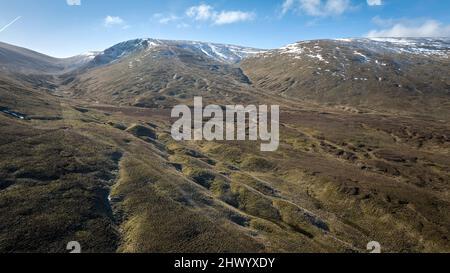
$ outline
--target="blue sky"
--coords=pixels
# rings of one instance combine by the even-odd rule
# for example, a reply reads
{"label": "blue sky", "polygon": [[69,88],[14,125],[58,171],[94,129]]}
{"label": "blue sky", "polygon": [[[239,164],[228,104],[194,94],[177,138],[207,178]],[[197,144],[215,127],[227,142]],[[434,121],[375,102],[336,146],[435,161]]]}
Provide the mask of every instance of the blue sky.
{"label": "blue sky", "polygon": [[57,57],[66,57],[93,50],[102,50],[119,42],[131,39],[147,37],[165,39],[194,40],[243,45],[264,48],[276,48],[296,41],[323,38],[340,38],[374,36],[450,36],[450,1],[446,0],[212,0],[167,0],[163,1],[149,0],[43,0],[36,1],[23,0],[0,0],[0,41],[25,47]]}

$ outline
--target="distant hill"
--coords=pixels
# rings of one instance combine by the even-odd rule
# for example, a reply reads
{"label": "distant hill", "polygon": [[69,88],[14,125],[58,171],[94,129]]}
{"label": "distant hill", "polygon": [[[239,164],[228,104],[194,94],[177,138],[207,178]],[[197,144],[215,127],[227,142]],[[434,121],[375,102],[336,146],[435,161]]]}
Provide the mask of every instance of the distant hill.
{"label": "distant hill", "polygon": [[74,97],[110,103],[118,103],[128,105],[146,107],[161,107],[173,105],[180,101],[189,99],[196,95],[226,102],[251,100],[248,94],[250,87],[248,78],[244,74],[237,64],[243,59],[266,51],[246,47],[189,41],[174,41],[150,39],[137,39],[118,44],[100,53],[90,62],[78,70],[66,75],[64,89]]}
{"label": "distant hill", "polygon": [[51,57],[34,51],[0,42],[0,70],[4,73],[38,74],[60,74],[77,68],[91,61],[94,57],[95,53],[83,54],[69,58],[61,59]]}
{"label": "distant hill", "polygon": [[242,68],[254,85],[267,91],[287,98],[312,100],[317,102],[354,107],[362,107],[375,110],[412,111],[423,114],[432,114],[442,117],[448,116],[448,110],[450,106],[450,39],[415,39],[379,38],[377,39],[349,39],[306,41],[295,43],[279,49],[273,50],[245,59],[242,63]]}

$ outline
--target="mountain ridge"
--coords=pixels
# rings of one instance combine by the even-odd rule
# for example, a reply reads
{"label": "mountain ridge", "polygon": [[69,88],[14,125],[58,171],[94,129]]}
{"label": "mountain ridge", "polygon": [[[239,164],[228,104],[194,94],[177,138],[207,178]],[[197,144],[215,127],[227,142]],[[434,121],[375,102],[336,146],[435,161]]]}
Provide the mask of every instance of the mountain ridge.
{"label": "mountain ridge", "polygon": [[82,56],[95,56],[109,49],[125,43],[136,41],[145,41],[162,43],[183,44],[194,44],[209,45],[234,47],[246,49],[254,50],[253,54],[263,53],[274,50],[279,50],[293,44],[320,41],[336,41],[347,42],[370,41],[386,42],[394,44],[398,44],[403,41],[405,42],[412,41],[422,41],[426,40],[431,41],[443,41],[448,45],[447,50],[450,45],[450,38],[446,37],[372,37],[368,38],[362,37],[351,37],[347,38],[329,38],[317,39],[301,40],[276,48],[266,49],[227,43],[210,42],[195,40],[185,40],[149,38],[137,38],[119,42],[103,50],[97,51],[90,51],[67,57],[56,57],[25,47],[3,42],[0,41],[0,46],[5,47],[3,46],[13,47],[24,50],[56,60],[65,60]]}
{"label": "mountain ridge", "polygon": [[[32,51],[4,44],[0,49],[19,53],[14,55],[2,54],[0,58],[1,70],[20,73],[17,77],[25,78],[35,86],[45,86],[57,89],[69,89],[72,95],[90,94],[97,96],[107,103],[118,102],[132,105],[153,106],[162,104],[169,106],[193,95],[216,95],[227,89],[223,97],[230,96],[237,100],[238,94],[229,94],[230,90],[248,90],[256,88],[287,99],[304,99],[348,107],[359,107],[388,110],[397,109],[404,111],[418,108],[423,115],[429,112],[446,118],[446,107],[450,91],[450,82],[437,74],[445,75],[448,71],[450,40],[442,38],[367,38],[333,39],[302,41],[276,49],[264,50],[238,46],[203,42],[144,38],[125,41],[99,52],[92,52],[65,59],[57,59]],[[10,66],[13,59],[23,60]],[[46,75],[38,79],[34,75]],[[114,78],[123,80],[118,83]]]}
{"label": "mountain ridge", "polygon": [[412,111],[426,115],[432,114],[448,120],[448,109],[450,94],[449,67],[450,45],[447,41],[420,39],[396,39],[390,38],[381,40],[363,39],[314,40],[295,43],[281,48],[247,58],[241,64],[242,69],[256,87],[287,98],[304,99],[337,106],[353,107],[384,111]]}
{"label": "mountain ridge", "polygon": [[[23,55],[30,56],[34,55],[45,63],[52,63],[56,68],[68,70],[80,67],[88,63],[93,61],[99,64],[104,64],[118,59],[138,50],[155,46],[175,46],[193,49],[217,61],[233,64],[237,63],[247,58],[267,54],[305,43],[312,43],[320,41],[331,41],[345,43],[355,43],[364,44],[376,43],[380,45],[384,44],[385,50],[390,48],[386,45],[390,45],[393,51],[395,47],[405,53],[412,53],[406,49],[410,49],[415,46],[419,49],[414,53],[423,54],[440,52],[442,56],[448,56],[450,49],[450,39],[444,37],[430,38],[432,37],[410,38],[378,37],[376,38],[350,38],[328,39],[303,40],[277,48],[271,49],[259,49],[251,47],[222,43],[206,42],[191,40],[178,40],[147,38],[137,38],[117,43],[101,51],[91,51],[70,57],[63,58],[59,58],[44,54],[27,48],[1,42],[0,43],[1,56],[5,57],[10,52],[3,52],[6,50],[13,52],[18,52]],[[429,48],[434,45],[434,51]],[[1,60],[3,64],[6,60]]]}

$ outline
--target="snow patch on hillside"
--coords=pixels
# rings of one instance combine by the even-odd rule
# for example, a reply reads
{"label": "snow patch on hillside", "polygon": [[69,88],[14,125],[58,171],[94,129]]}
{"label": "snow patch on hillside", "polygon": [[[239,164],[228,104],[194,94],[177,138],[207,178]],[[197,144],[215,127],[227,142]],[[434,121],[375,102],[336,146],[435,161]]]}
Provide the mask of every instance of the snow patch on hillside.
{"label": "snow patch on hillside", "polygon": [[265,50],[239,46],[222,44],[198,42],[196,41],[180,41],[170,40],[148,39],[136,39],[120,43],[100,53],[95,57],[99,63],[111,63],[129,55],[144,49],[150,51],[158,47],[177,47],[190,50],[203,55],[216,61],[226,63],[239,63],[242,59],[265,52]]}
{"label": "snow patch on hillside", "polygon": [[281,54],[284,54],[289,55],[296,59],[301,59],[305,57],[306,57],[310,59],[315,59],[322,62],[329,63],[323,56],[322,53],[323,49],[316,43],[312,42],[300,42],[292,44],[291,44],[281,48],[277,51]]}
{"label": "snow patch on hillside", "polygon": [[448,58],[450,54],[450,38],[371,38],[363,39],[357,38],[359,39],[337,39],[334,41],[349,44],[364,49],[378,53],[389,52],[389,53],[408,54],[432,56],[437,57]]}

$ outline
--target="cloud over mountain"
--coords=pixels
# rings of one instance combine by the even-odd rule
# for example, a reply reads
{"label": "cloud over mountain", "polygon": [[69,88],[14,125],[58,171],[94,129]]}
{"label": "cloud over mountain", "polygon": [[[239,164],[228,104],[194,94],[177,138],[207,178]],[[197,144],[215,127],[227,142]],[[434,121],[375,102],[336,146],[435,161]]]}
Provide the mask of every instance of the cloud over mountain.
{"label": "cloud over mountain", "polygon": [[109,15],[104,18],[104,24],[106,27],[117,26],[121,26],[125,25],[125,21],[120,17],[116,16],[111,16]]}
{"label": "cloud over mountain", "polygon": [[415,24],[411,22],[399,22],[392,25],[391,27],[383,29],[370,31],[367,35],[367,37],[450,37],[450,25],[445,25],[438,21],[434,20],[429,20],[419,24]]}
{"label": "cloud over mountain", "polygon": [[252,12],[247,12],[238,10],[230,11],[225,10],[221,11],[216,11],[212,6],[204,4],[199,5],[190,7],[186,12],[186,15],[194,20],[199,21],[211,22],[216,25],[222,25],[235,23],[240,22],[253,20],[256,16],[256,14]]}

